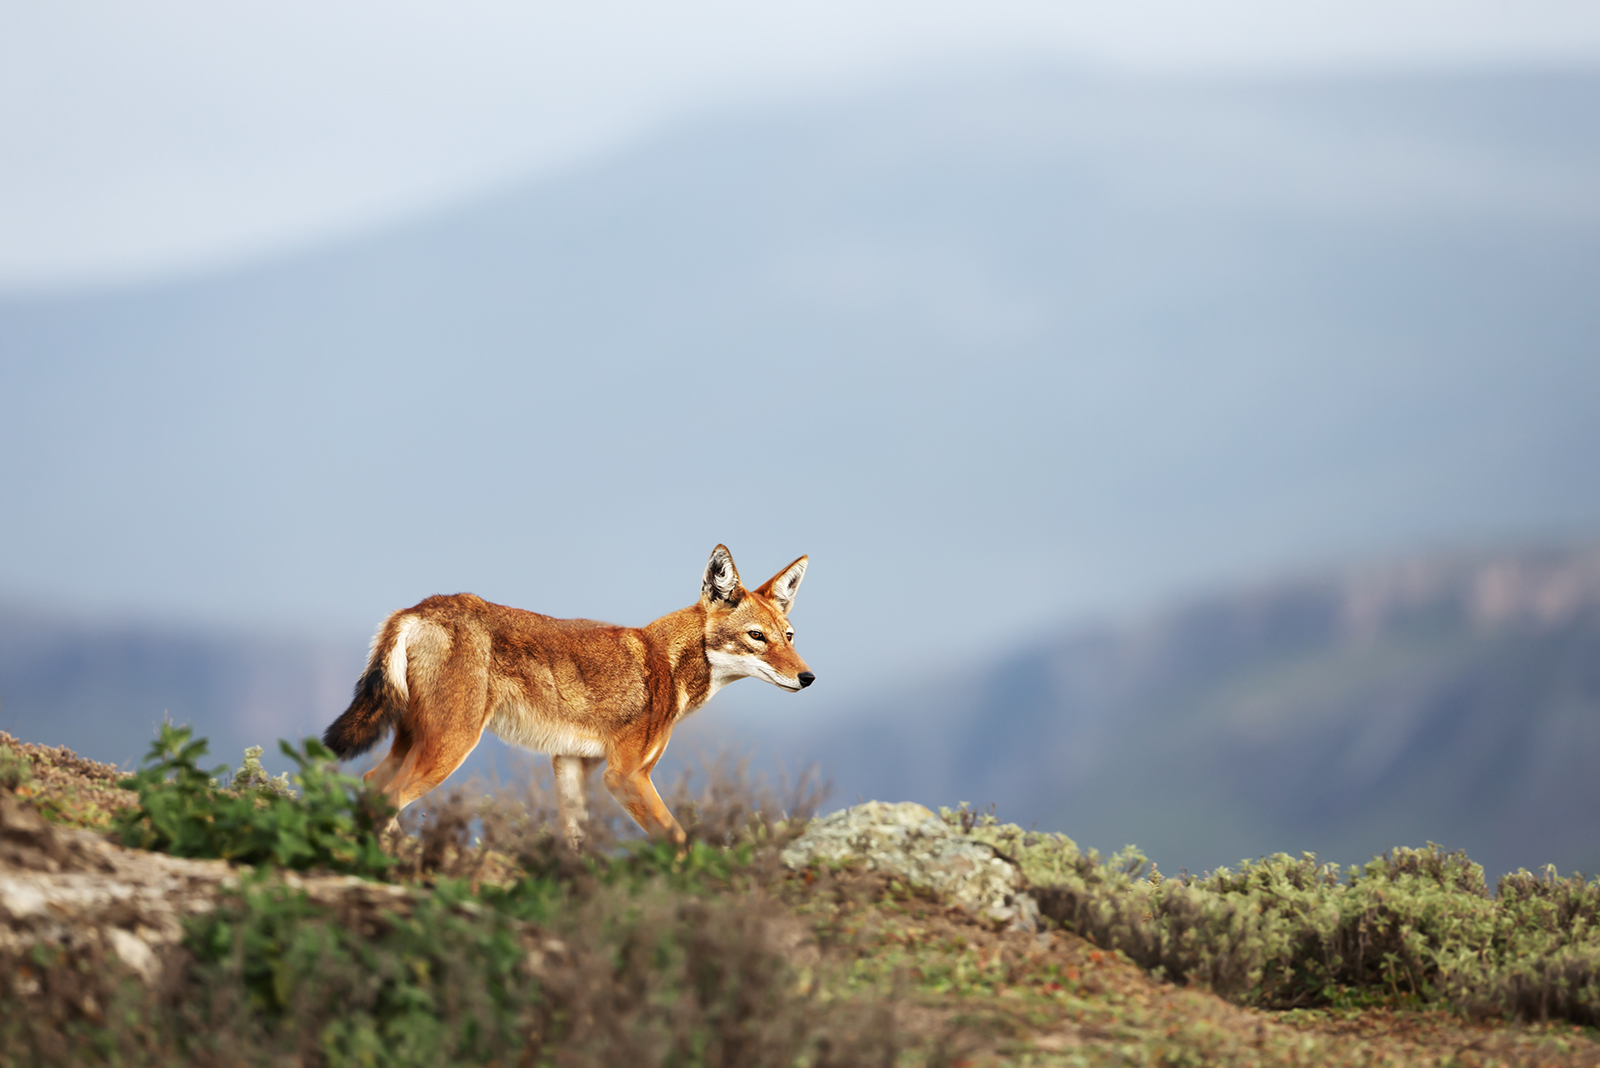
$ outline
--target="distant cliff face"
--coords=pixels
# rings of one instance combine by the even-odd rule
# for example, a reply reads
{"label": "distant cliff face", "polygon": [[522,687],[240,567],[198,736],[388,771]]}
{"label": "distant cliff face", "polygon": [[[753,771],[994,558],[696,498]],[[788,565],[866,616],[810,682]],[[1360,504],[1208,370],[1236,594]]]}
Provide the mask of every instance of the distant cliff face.
{"label": "distant cliff face", "polygon": [[1005,818],[1062,831],[1104,850],[1136,842],[1165,868],[1209,868],[1266,852],[1312,850],[1347,864],[1397,844],[1431,841],[1466,849],[1491,871],[1553,862],[1565,868],[1600,866],[1600,547],[1484,556],[1430,555],[1210,597],[1132,626],[1077,635],[1019,651],[1005,662],[861,708],[844,729],[788,743],[788,754],[807,753],[831,768],[840,797],[908,797],[932,803],[995,802]]}

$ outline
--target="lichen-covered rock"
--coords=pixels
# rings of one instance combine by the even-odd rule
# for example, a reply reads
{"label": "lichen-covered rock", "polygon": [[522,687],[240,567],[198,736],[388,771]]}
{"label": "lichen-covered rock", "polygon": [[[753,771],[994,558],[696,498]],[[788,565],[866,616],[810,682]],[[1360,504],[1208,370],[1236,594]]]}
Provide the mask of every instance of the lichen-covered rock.
{"label": "lichen-covered rock", "polygon": [[993,846],[958,832],[926,807],[912,802],[888,803],[873,800],[812,821],[803,834],[781,853],[782,863],[795,870],[817,863],[852,864],[898,877],[910,885],[929,890],[966,909],[1031,931],[1037,925],[1037,906],[1023,890],[1023,879],[1017,867],[999,855]]}

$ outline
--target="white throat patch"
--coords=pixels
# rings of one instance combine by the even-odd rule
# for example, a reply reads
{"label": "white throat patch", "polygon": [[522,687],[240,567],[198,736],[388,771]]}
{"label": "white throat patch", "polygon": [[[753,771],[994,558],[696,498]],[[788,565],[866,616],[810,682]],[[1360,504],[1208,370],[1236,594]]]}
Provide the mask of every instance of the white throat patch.
{"label": "white throat patch", "polygon": [[776,672],[759,657],[752,654],[746,654],[707,650],[707,658],[711,668],[711,676],[707,700],[726,684],[741,678],[756,677],[789,691],[797,691],[800,687],[797,680],[788,680]]}
{"label": "white throat patch", "polygon": [[750,664],[758,658],[742,654],[708,650],[707,658],[711,668],[707,700],[728,683],[755,674]]}

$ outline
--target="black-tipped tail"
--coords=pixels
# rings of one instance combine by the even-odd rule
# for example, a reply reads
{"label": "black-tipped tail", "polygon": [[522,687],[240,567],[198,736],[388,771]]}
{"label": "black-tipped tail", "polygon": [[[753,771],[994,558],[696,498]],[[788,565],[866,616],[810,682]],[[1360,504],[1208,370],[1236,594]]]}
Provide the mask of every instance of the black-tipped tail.
{"label": "black-tipped tail", "polygon": [[352,703],[324,732],[322,742],[342,760],[347,760],[367,751],[395,726],[403,709],[380,664],[369,669],[356,684]]}

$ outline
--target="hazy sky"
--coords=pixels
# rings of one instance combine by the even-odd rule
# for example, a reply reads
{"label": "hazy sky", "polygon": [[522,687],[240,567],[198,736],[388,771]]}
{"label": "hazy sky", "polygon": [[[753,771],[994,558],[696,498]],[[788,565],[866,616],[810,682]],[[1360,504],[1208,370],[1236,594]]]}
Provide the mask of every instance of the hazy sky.
{"label": "hazy sky", "polygon": [[[1600,524],[1600,16],[1596,0],[995,0],[412,2],[0,0],[0,597],[95,612],[325,635],[352,644],[391,609],[461,588],[522,608],[639,623],[693,600],[710,546],[725,541],[752,582],[807,551],[814,559],[795,619],[821,684],[799,699],[752,682],[719,703],[729,714],[852,715],[869,689],[970,666],[1079,620],[1300,566],[1437,546],[1593,536]],[[1369,78],[1375,72],[1506,71],[1511,77]]]}
{"label": "hazy sky", "polygon": [[1464,541],[1584,535],[1595,529],[1600,255],[1600,78],[1580,73],[1371,78],[1352,73],[1600,65],[1600,13],[1579,4],[1118,4],[508,5],[9,5],[0,15],[0,596],[346,634],[427,593],[464,588],[527,608],[635,622],[686,603],[710,546],[724,540],[758,580],[803,550],[816,557],[803,609],[831,679],[984,646],[1065,617],[1111,611],[1302,563]]}
{"label": "hazy sky", "polygon": [[0,593],[94,608],[353,634],[430,592],[464,590],[536,610],[638,623],[689,601],[710,546],[725,541],[756,582],[803,551],[815,557],[802,603],[807,649],[830,680],[882,674],[889,663],[966,656],[1069,617],[1126,610],[1194,588],[1316,562],[1443,544],[1589,534],[1600,526],[1600,364],[1593,358],[1600,332],[1600,76],[1561,74],[1166,85],[1032,70],[1009,76],[911,80],[891,88],[681,125],[622,152],[407,226],[236,270],[120,290],[0,301]]}
{"label": "hazy sky", "polygon": [[919,69],[958,64],[1053,60],[1147,72],[1330,70],[1596,62],[1600,57],[1600,6],[1586,0],[1353,0],[1077,3],[1018,0],[860,0],[796,3],[586,1],[582,3],[175,2],[42,4],[8,0],[0,15],[0,292],[135,279],[234,261],[390,221],[616,145],[660,120],[702,109],[737,109],[767,100],[842,93]]}

